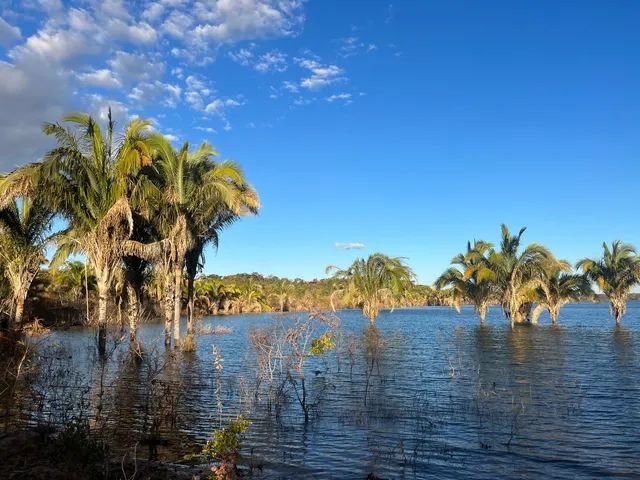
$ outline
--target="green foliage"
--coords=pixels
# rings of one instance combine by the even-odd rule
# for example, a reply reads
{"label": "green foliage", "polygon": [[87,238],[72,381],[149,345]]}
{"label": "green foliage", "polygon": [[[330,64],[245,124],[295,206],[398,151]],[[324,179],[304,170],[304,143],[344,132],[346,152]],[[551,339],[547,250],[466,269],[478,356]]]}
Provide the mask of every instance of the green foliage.
{"label": "green foliage", "polygon": [[330,351],[335,348],[335,343],[331,332],[327,332],[317,338],[312,340],[311,345],[309,352],[312,355],[321,355]]}
{"label": "green foliage", "polygon": [[243,434],[247,431],[252,423],[240,416],[226,427],[219,429],[214,432],[212,441],[208,441],[202,449],[202,456],[211,460],[218,460],[223,462],[234,461],[236,460],[242,445]]}
{"label": "green foliage", "polygon": [[344,286],[334,293],[341,293],[344,300],[362,305],[363,313],[371,322],[375,321],[380,309],[386,306],[394,306],[400,302],[407,291],[411,289],[414,284],[415,275],[400,257],[389,257],[377,252],[366,259],[356,259],[351,266],[346,269],[339,269],[333,266],[326,267],[327,273],[335,271],[333,279]]}

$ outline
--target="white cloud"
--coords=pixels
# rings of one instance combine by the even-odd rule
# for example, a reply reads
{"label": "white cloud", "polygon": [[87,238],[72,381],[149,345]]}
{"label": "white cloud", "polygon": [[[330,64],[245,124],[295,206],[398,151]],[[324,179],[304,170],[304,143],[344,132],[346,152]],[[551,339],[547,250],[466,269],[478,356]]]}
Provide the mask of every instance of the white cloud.
{"label": "white cloud", "polygon": [[[42,121],[57,121],[65,113],[77,109],[89,111],[104,120],[110,104],[116,117],[125,120],[135,117],[131,109],[151,104],[161,107],[173,107],[181,102],[206,116],[217,117],[225,130],[232,128],[227,116],[230,110],[246,103],[244,96],[219,93],[205,77],[194,77],[191,66],[212,63],[221,45],[272,37],[293,36],[299,33],[304,22],[304,0],[76,0],[68,2],[61,0],[29,0],[30,10],[24,16],[29,22],[28,36],[0,17],[0,45],[9,48],[6,62],[0,61],[0,105],[13,114],[0,119],[0,168],[33,160],[52,142],[40,132]],[[249,67],[259,72],[284,72],[289,64],[288,56],[279,50],[255,51],[256,45]],[[9,5],[27,8],[26,2],[9,1]],[[17,11],[15,16],[5,17],[12,22],[22,16]],[[113,89],[108,96],[103,89]],[[163,112],[154,112],[158,118]]]}
{"label": "white cloud", "polygon": [[102,0],[99,5],[101,10],[104,14],[110,18],[118,18],[124,20],[129,20],[130,16],[128,10],[123,4],[121,0]]}
{"label": "white cloud", "polygon": [[362,249],[366,247],[363,243],[355,242],[336,242],[335,245],[336,248],[348,250],[355,249]]}
{"label": "white cloud", "polygon": [[152,3],[144,10],[142,15],[146,20],[150,22],[154,22],[158,20],[163,14],[165,10],[164,4],[157,2],[159,3]]}
{"label": "white cloud", "polygon": [[204,132],[214,134],[218,133],[217,132],[214,128],[210,127],[206,127],[196,126],[195,129]]}
{"label": "white cloud", "polygon": [[140,82],[150,81],[162,77],[165,67],[164,62],[156,62],[151,60],[144,54],[129,53],[124,51],[118,51],[115,55],[108,63],[123,83]]}
{"label": "white cloud", "polygon": [[313,59],[299,59],[298,62],[300,66],[310,71],[311,75],[300,82],[301,87],[311,90],[316,90],[340,81],[345,80],[341,75],[344,71],[339,67],[335,65],[324,65]]}
{"label": "white cloud", "polygon": [[327,101],[331,103],[338,101],[344,101],[344,103],[351,103],[352,94],[350,93],[342,92],[344,93],[334,94],[326,98]]}
{"label": "white cloud", "polygon": [[114,76],[112,71],[108,69],[99,69],[77,75],[79,80],[85,84],[105,88],[118,88],[122,86],[121,82]]}
{"label": "white cloud", "polygon": [[10,56],[15,59],[33,55],[38,56],[50,62],[64,62],[78,56],[98,52],[96,45],[88,40],[83,34],[75,31],[44,29],[29,37],[24,45],[20,45],[10,52]]}
{"label": "white cloud", "polygon": [[162,26],[163,31],[175,38],[182,38],[186,35],[188,35],[194,20],[190,15],[176,10],[174,10],[165,20]]}
{"label": "white cloud", "polygon": [[284,81],[282,87],[284,89],[292,93],[297,93],[299,90],[298,85],[290,81]]}
{"label": "white cloud", "polygon": [[287,55],[274,49],[274,51],[264,53],[254,65],[255,70],[262,72],[276,71],[277,72],[284,72],[287,68]]}
{"label": "white cloud", "polygon": [[302,12],[302,1],[298,0],[220,0],[213,2],[201,0],[193,3],[195,15],[201,23],[194,29],[194,35],[196,42],[202,46],[212,46],[240,41],[278,36],[288,36],[295,35],[304,20]]}
{"label": "white cloud", "polygon": [[232,60],[241,65],[246,66],[250,66],[254,58],[254,55],[252,51],[246,48],[242,48],[235,52],[229,52],[229,56]]}
{"label": "white cloud", "polygon": [[239,101],[229,98],[225,99],[216,98],[205,106],[203,110],[205,114],[212,115],[220,116],[224,116],[224,112],[226,108],[242,105]]}
{"label": "white cloud", "polygon": [[163,134],[163,136],[170,142],[177,142],[179,139],[180,138],[175,135],[170,133]]}
{"label": "white cloud", "polygon": [[141,105],[152,103],[160,103],[165,106],[171,108],[175,108],[180,98],[182,89],[177,85],[166,84],[157,80],[153,82],[142,82],[135,86],[128,95],[129,99]]}
{"label": "white cloud", "polygon": [[46,12],[53,13],[62,10],[63,6],[62,1],[60,0],[39,0],[39,3]]}
{"label": "white cloud", "polygon": [[278,50],[273,50],[260,54],[255,53],[255,43],[248,48],[243,48],[234,52],[229,52],[229,57],[234,61],[240,65],[250,67],[261,73],[272,72],[284,72],[288,69],[287,60],[288,56],[284,53]]}
{"label": "white cloud", "polygon": [[20,28],[11,25],[7,22],[0,16],[0,46],[9,46],[17,41],[22,37]]}
{"label": "white cloud", "polygon": [[0,115],[0,170],[9,170],[23,163],[36,160],[53,143],[41,133],[42,120],[57,120],[66,110],[70,100],[70,92],[68,78],[64,73],[44,62],[34,61],[32,57],[23,59],[14,64],[0,61],[0,103],[4,112],[11,112],[11,115]]}
{"label": "white cloud", "polygon": [[131,114],[128,106],[122,102],[97,94],[91,94],[86,98],[88,107],[86,109],[89,113],[103,122],[107,122],[109,109],[111,110],[113,120],[119,125],[123,125],[133,118],[138,116]]}

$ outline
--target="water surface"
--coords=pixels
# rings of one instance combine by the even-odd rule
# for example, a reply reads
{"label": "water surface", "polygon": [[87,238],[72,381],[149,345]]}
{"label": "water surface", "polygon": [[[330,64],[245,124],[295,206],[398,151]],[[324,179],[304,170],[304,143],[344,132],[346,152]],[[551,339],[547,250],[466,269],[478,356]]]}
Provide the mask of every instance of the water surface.
{"label": "water surface", "polygon": [[[150,429],[148,384],[152,375],[162,378],[164,419],[158,430],[163,439],[156,452],[160,458],[175,461],[209,438],[219,424],[218,401],[222,402],[223,424],[242,412],[252,420],[243,453],[251,464],[270,470],[276,478],[365,478],[370,472],[381,478],[640,478],[640,304],[632,302],[620,328],[616,328],[605,304],[576,304],[563,308],[557,328],[544,315],[537,326],[519,326],[512,332],[497,308],[492,309],[483,328],[468,306],[459,314],[448,308],[401,309],[379,315],[376,331],[368,330],[367,322],[358,311],[339,311],[343,329],[341,355],[328,355],[326,360],[312,359],[307,368],[308,383],[317,403],[307,424],[293,396],[284,404],[278,417],[267,407],[265,395],[255,398],[255,358],[248,344],[248,331],[272,323],[271,314],[204,318],[203,325],[226,325],[233,333],[200,337],[195,354],[163,354],[161,324],[149,324],[141,327],[141,338],[147,350],[158,344],[158,355],[148,354],[144,363],[128,361],[124,341],[107,366],[103,412],[123,440]],[[66,346],[75,368],[92,373],[92,397],[95,401],[98,363],[88,352],[93,348],[93,330],[75,329],[51,334],[46,341]],[[223,371],[214,369],[213,342],[223,358]],[[366,335],[375,335],[382,343],[373,351],[367,347]],[[352,342],[351,356],[345,346]]]}

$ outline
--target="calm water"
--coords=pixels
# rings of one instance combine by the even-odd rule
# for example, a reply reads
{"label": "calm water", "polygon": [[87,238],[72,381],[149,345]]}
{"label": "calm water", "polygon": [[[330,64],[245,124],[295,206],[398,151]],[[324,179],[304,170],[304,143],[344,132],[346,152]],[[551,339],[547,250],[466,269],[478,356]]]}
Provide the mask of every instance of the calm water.
{"label": "calm water", "polygon": [[[205,318],[202,325],[226,325],[233,330],[232,334],[201,336],[196,354],[148,354],[144,363],[127,361],[124,344],[108,366],[104,412],[123,440],[148,427],[149,400],[140,385],[150,382],[149,370],[164,380],[163,409],[171,412],[160,428],[164,440],[158,451],[160,458],[176,460],[209,437],[218,424],[218,396],[222,402],[223,423],[243,412],[253,422],[245,441],[244,455],[252,465],[264,465],[274,478],[365,478],[370,472],[382,478],[640,478],[640,304],[632,303],[620,329],[615,327],[605,304],[569,305],[562,310],[559,327],[552,327],[544,316],[539,326],[520,326],[512,332],[496,308],[489,313],[486,327],[481,327],[469,307],[460,314],[446,308],[404,309],[380,314],[376,332],[367,332],[367,321],[356,311],[342,311],[343,346],[352,340],[352,356],[343,348],[339,358],[331,354],[324,363],[314,359],[308,366],[308,381],[316,406],[307,425],[295,400],[285,404],[279,419],[267,408],[264,395],[254,402],[255,361],[248,344],[248,331],[272,321],[269,314]],[[74,330],[52,333],[45,341],[66,346],[74,367],[95,376],[96,364],[87,353],[94,333],[89,330]],[[161,342],[162,325],[144,325],[140,335],[147,347]],[[218,379],[214,366],[213,342],[222,355],[224,368]],[[374,351],[366,350],[365,335],[376,335],[382,346]]]}

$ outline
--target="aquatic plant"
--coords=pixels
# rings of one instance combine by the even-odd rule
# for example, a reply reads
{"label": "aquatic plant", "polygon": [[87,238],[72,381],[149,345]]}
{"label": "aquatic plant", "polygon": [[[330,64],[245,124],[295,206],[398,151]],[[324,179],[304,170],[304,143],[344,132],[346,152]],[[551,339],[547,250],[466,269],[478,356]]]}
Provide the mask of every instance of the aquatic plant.
{"label": "aquatic plant", "polygon": [[230,480],[238,478],[237,464],[244,434],[252,424],[242,416],[241,416],[232,421],[225,427],[214,431],[213,440],[208,441],[201,450],[201,455],[210,461],[218,461],[219,463],[211,468],[214,480]]}

